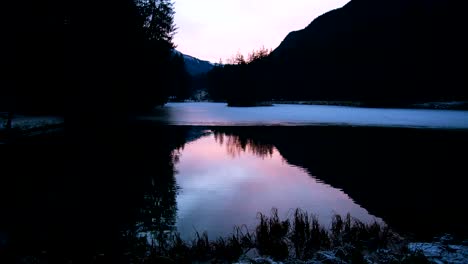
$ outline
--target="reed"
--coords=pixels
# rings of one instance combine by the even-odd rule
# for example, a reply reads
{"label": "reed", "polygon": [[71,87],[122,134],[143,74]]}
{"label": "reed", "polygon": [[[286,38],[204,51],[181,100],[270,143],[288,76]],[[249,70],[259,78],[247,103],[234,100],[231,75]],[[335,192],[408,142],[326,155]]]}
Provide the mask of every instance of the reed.
{"label": "reed", "polygon": [[[365,263],[364,255],[388,248],[394,241],[395,234],[388,227],[377,222],[367,224],[353,218],[348,214],[344,217],[337,215],[333,216],[330,227],[326,228],[320,224],[316,215],[308,213],[300,209],[296,209],[291,217],[281,220],[277,209],[273,208],[269,216],[258,212],[258,224],[252,233],[244,226],[236,227],[231,235],[210,241],[207,233],[195,232],[195,238],[189,243],[183,240],[178,233],[174,234],[170,242],[163,243],[164,249],[155,250],[153,245],[152,250],[147,251],[150,255],[157,255],[159,261],[166,258],[170,259],[177,263],[233,263],[254,248],[259,255],[278,261],[290,259],[305,261],[317,258],[318,254],[325,252],[332,252],[338,258],[346,263]],[[409,255],[402,252],[399,263],[411,263],[407,261],[424,261],[423,255]],[[155,259],[154,256],[148,259]]]}

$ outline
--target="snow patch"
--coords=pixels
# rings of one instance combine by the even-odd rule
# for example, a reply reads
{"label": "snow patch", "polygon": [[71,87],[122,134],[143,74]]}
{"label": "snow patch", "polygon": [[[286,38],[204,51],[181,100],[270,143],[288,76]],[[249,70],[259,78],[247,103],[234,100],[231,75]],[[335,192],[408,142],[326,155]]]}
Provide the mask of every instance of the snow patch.
{"label": "snow patch", "polygon": [[[46,116],[35,117],[21,116],[14,116],[12,120],[12,128],[16,129],[25,130],[33,129],[38,128],[54,125],[62,124],[64,121],[64,119],[60,117]],[[0,130],[5,128],[6,123],[6,119],[4,119],[0,118]]]}
{"label": "snow patch", "polygon": [[444,244],[443,242],[439,242],[425,243],[420,242],[416,243],[410,243],[408,246],[409,251],[413,253],[419,252],[423,254],[429,260],[434,263],[450,263],[457,264],[468,263],[468,246],[462,245]]}

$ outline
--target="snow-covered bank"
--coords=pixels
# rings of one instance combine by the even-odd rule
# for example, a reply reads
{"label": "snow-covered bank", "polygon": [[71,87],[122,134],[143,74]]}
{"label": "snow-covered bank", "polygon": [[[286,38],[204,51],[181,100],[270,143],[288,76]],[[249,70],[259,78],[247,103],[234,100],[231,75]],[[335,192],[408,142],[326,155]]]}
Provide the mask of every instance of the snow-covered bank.
{"label": "snow-covered bank", "polygon": [[420,242],[410,243],[408,246],[409,251],[414,253],[419,252],[423,254],[431,263],[450,263],[457,264],[468,263],[468,241],[455,241],[450,235],[446,235],[432,242]]}
{"label": "snow-covered bank", "polygon": [[7,119],[5,118],[0,118],[0,145],[10,141],[12,138],[25,137],[48,134],[63,129],[64,120],[60,117],[50,116],[14,116],[11,123],[11,130],[6,129]]}
{"label": "snow-covered bank", "polygon": [[[455,241],[450,235],[446,235],[439,238],[435,238],[432,242],[413,242],[403,246],[408,250],[398,251],[387,249],[380,249],[374,252],[363,255],[364,263],[374,264],[381,263],[413,263],[456,264],[464,264],[468,263],[468,241]],[[241,264],[259,263],[266,264],[312,264],[325,263],[338,264],[352,263],[345,260],[343,256],[349,253],[349,248],[344,247],[332,250],[324,250],[316,252],[312,259],[305,261],[294,259],[290,259],[282,261],[276,261],[269,257],[260,257],[256,251],[244,256],[236,263]]]}
{"label": "snow-covered bank", "polygon": [[[52,125],[56,125],[61,124],[64,122],[63,118],[54,116],[14,116],[12,120],[12,128],[16,129],[25,130],[38,128]],[[0,129],[5,129],[6,119],[0,119]]]}
{"label": "snow-covered bank", "polygon": [[416,104],[412,105],[417,108],[436,109],[452,109],[450,110],[465,109],[465,111],[468,107],[468,102],[464,101],[452,101],[448,102],[431,102]]}

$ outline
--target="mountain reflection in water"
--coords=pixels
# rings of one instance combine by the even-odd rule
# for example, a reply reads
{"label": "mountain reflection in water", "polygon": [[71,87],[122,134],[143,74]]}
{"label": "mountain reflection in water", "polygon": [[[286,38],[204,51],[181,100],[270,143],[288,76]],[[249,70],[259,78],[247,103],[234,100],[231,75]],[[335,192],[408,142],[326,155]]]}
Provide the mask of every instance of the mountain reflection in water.
{"label": "mountain reflection in water", "polygon": [[195,231],[202,232],[206,230],[211,237],[224,236],[232,232],[234,226],[244,224],[252,231],[257,221],[256,216],[258,212],[268,213],[274,207],[278,208],[281,217],[287,217],[291,215],[293,209],[300,208],[318,215],[320,221],[324,226],[328,226],[333,214],[345,215],[349,212],[353,216],[365,222],[371,222],[377,219],[356,203],[344,192],[318,181],[301,168],[287,163],[276,148],[271,144],[265,144],[250,138],[231,135],[221,132],[215,132],[187,144],[179,151],[178,160],[175,166],[177,172],[176,180],[180,190],[177,199],[178,212],[177,227],[183,238],[193,238]]}

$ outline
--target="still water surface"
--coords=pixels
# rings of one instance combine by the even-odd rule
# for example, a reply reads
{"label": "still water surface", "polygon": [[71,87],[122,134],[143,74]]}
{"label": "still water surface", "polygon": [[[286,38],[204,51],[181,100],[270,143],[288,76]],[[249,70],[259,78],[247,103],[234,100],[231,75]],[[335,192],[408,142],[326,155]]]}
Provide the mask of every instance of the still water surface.
{"label": "still water surface", "polygon": [[331,219],[334,214],[344,215],[348,213],[362,221],[366,222],[381,221],[368,213],[365,209],[358,205],[343,191],[319,181],[302,168],[288,164],[275,147],[271,145],[259,145],[251,141],[243,144],[237,136],[220,133],[211,133],[190,143],[178,151],[178,161],[176,165],[176,181],[179,188],[177,199],[178,214],[177,221],[177,229],[185,239],[193,238],[195,230],[200,232],[207,231],[210,236],[215,237],[227,235],[232,232],[234,226],[245,224],[250,230],[254,230],[257,212],[269,214],[273,206],[279,210],[279,216],[284,219],[292,214],[292,210],[299,208],[312,212],[317,215],[321,224],[328,227]]}

